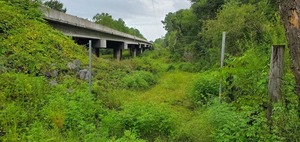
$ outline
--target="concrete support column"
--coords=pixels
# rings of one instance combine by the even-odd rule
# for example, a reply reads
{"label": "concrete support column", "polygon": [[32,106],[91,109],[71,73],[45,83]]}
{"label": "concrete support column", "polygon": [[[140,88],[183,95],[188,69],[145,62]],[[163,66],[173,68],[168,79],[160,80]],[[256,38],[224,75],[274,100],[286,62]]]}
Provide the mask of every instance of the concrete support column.
{"label": "concrete support column", "polygon": [[121,49],[127,50],[128,49],[130,45],[129,44],[125,42],[124,44],[123,42],[123,48]]}
{"label": "concrete support column", "polygon": [[135,58],[137,54],[137,47],[136,46],[132,46],[131,50],[131,54],[132,58]]}
{"label": "concrete support column", "polygon": [[143,52],[142,47],[142,46],[143,45],[139,44],[136,49],[137,51],[137,55],[140,56],[141,56]]}
{"label": "concrete support column", "polygon": [[100,47],[103,48],[107,48],[107,40],[105,39],[100,39]]}
{"label": "concrete support column", "polygon": [[122,51],[121,47],[117,47],[119,48],[115,48],[113,49],[114,55],[114,59],[118,60],[119,62],[122,58]]}
{"label": "concrete support column", "polygon": [[136,57],[137,51],[137,46],[135,45],[131,45],[133,44],[129,45],[128,46],[130,54],[131,57],[134,58]]}
{"label": "concrete support column", "polygon": [[137,49],[134,45],[133,49],[132,54],[133,52],[132,57],[135,58],[137,54]]}
{"label": "concrete support column", "polygon": [[100,39],[94,39],[96,40],[92,40],[92,49],[94,54],[98,57],[100,56],[100,46],[101,42],[100,44]]}
{"label": "concrete support column", "polygon": [[146,48],[147,47],[142,47],[142,52],[145,52]]}

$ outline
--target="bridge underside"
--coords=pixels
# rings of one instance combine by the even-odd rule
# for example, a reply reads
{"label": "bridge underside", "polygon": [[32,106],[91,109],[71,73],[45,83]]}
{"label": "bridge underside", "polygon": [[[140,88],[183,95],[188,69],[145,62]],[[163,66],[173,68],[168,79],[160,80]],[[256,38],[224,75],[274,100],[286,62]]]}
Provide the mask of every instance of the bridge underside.
{"label": "bridge underside", "polygon": [[131,57],[133,58],[140,55],[147,49],[148,49],[145,45],[141,44],[130,44],[118,41],[107,40],[91,38],[83,37],[72,37],[72,38],[76,44],[88,46],[89,40],[93,41],[92,42],[92,50],[94,54],[98,57],[100,57],[100,49],[112,49],[113,51],[113,57],[117,60],[121,60],[122,58],[122,54],[123,50],[127,50],[128,48]]}
{"label": "bridge underside", "polygon": [[81,27],[79,27],[62,23],[55,21],[49,21],[48,19],[48,23],[53,27],[58,30],[62,31],[65,35],[69,36],[73,37],[72,38],[77,44],[82,45],[88,45],[90,39],[91,41],[92,39],[92,46],[93,52],[98,58],[100,55],[100,49],[113,49],[113,57],[118,60],[122,60],[122,50],[126,50],[129,49],[130,55],[132,57],[136,57],[137,55],[141,55],[145,50],[150,48],[150,45],[145,44],[131,39],[127,39],[123,37],[119,37],[112,34],[98,32],[94,30]]}

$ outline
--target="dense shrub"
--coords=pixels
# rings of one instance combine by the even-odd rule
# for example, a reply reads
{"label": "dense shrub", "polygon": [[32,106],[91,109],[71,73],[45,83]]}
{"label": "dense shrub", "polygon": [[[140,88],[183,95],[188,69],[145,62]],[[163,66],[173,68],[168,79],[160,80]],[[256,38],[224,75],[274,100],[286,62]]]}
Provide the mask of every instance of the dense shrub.
{"label": "dense shrub", "polygon": [[176,120],[174,116],[163,106],[156,104],[149,103],[149,104],[135,103],[135,104],[128,105],[124,106],[122,111],[118,113],[113,111],[103,118],[103,124],[104,128],[108,129],[109,135],[118,137],[122,136],[122,132],[126,130],[130,130],[131,131],[136,132],[139,137],[140,138],[152,141],[159,137],[171,137],[172,133],[175,129],[176,124]]}
{"label": "dense shrub", "polygon": [[126,75],[122,80],[122,81],[126,87],[134,89],[145,89],[150,87],[155,84],[156,84],[157,80],[157,77],[152,74],[152,73],[144,71],[135,71],[130,74]]}
{"label": "dense shrub", "polygon": [[28,75],[20,74],[8,73],[0,74],[0,91],[1,89],[0,96],[0,130],[3,134],[0,135],[0,141],[3,140],[12,141],[10,140],[19,141],[25,139],[24,132],[27,132],[27,128],[35,121],[40,119],[38,111],[43,107],[44,99],[44,95],[49,92],[48,85],[46,81],[43,77],[32,77]]}
{"label": "dense shrub", "polygon": [[198,75],[193,84],[189,89],[189,90],[188,94],[192,101],[195,105],[202,105],[208,103],[209,101],[210,100],[216,96],[218,96],[218,94],[220,75],[216,73],[218,72],[213,72],[211,73],[203,73]]}
{"label": "dense shrub", "polygon": [[[38,128],[33,127],[34,129],[38,129],[42,128],[45,129],[45,132],[51,132],[55,134],[51,137],[56,139],[60,137],[64,140],[56,140],[59,141],[78,141],[85,140],[92,141],[94,140],[99,141],[105,137],[101,137],[100,132],[97,132],[97,128],[100,122],[103,110],[102,107],[101,102],[95,101],[93,96],[86,91],[88,90],[83,91],[80,89],[76,89],[74,88],[70,89],[66,89],[67,83],[63,83],[53,87],[51,87],[51,92],[45,98],[46,101],[43,107],[39,112],[41,116],[40,123],[41,121],[42,126],[38,125]],[[30,134],[34,136],[37,134]],[[56,134],[55,132],[60,132]]]}
{"label": "dense shrub", "polygon": [[187,63],[180,63],[178,69],[182,71],[189,72],[196,72],[197,70],[196,66],[193,64],[189,62],[185,62]]}
{"label": "dense shrub", "polygon": [[208,120],[210,124],[214,129],[212,130],[211,137],[214,141],[222,141],[222,142],[226,141],[230,142],[231,141],[276,141],[281,140],[275,135],[272,136],[269,132],[269,128],[267,122],[264,112],[253,113],[248,110],[253,110],[253,108],[244,108],[243,111],[235,111],[237,109],[225,103],[220,103],[216,101],[211,105],[209,106],[207,110],[203,112],[204,117]]}
{"label": "dense shrub", "polygon": [[115,140],[114,139],[109,141],[110,142],[128,142],[126,141],[133,142],[145,142],[147,141],[137,138],[137,134],[128,130],[126,130],[125,129],[124,134],[122,137]]}
{"label": "dense shrub", "polygon": [[161,65],[163,65],[162,62],[158,62],[153,59],[146,57],[140,57],[142,58],[138,58],[134,59],[133,64],[135,70],[138,70],[147,71],[155,74],[160,72],[163,71],[164,67]]}
{"label": "dense shrub", "polygon": [[43,21],[42,14],[38,9],[38,5],[36,3],[29,0],[15,1],[1,1],[0,8],[1,17],[0,15],[0,47],[1,45],[0,54],[0,59],[3,65],[6,69],[6,71],[10,71],[30,74],[35,75],[44,75],[55,66],[61,69],[64,69],[68,61],[71,61],[75,59],[81,60],[83,64],[87,63],[87,59],[83,58],[86,54],[82,48],[74,43],[70,38],[65,36],[60,32],[54,30]]}

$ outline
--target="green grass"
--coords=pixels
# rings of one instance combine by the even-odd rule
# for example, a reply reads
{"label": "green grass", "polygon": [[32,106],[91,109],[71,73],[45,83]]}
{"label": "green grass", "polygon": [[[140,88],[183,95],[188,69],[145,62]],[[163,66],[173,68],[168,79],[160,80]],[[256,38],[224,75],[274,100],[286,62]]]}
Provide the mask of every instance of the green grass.
{"label": "green grass", "polygon": [[[196,111],[192,109],[193,105],[191,101],[187,95],[187,91],[189,87],[193,82],[194,78],[198,74],[179,71],[175,71],[171,72],[165,72],[161,74],[158,83],[150,89],[137,91],[121,90],[117,93],[117,92],[113,93],[114,95],[112,96],[119,105],[124,106],[132,106],[138,104],[154,104],[158,106],[166,108],[172,115],[176,116],[176,120],[177,124],[176,128],[176,136],[172,140],[181,141],[210,141],[210,134],[212,130],[207,120],[200,113],[204,111]],[[166,141],[165,139],[160,141]]]}

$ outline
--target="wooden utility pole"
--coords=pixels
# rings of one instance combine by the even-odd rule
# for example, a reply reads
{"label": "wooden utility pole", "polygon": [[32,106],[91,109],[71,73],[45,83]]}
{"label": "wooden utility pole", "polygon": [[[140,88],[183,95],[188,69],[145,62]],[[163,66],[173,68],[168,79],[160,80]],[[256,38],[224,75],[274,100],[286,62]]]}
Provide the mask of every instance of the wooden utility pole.
{"label": "wooden utility pole", "polygon": [[292,61],[292,65],[291,70],[292,70],[295,77],[296,82],[296,86],[295,86],[298,97],[299,102],[298,103],[298,114],[300,118],[300,18],[300,1],[298,0],[279,0],[279,6],[281,18],[281,20],[285,28],[287,40],[288,42],[288,48],[290,49],[290,53]]}
{"label": "wooden utility pole", "polygon": [[272,126],[272,118],[273,104],[279,102],[277,101],[281,100],[281,88],[283,72],[284,60],[284,55],[285,45],[275,45],[273,46],[272,47],[271,61],[270,66],[270,74],[268,86],[268,92],[270,101],[268,107],[267,117],[270,125],[270,129]]}

